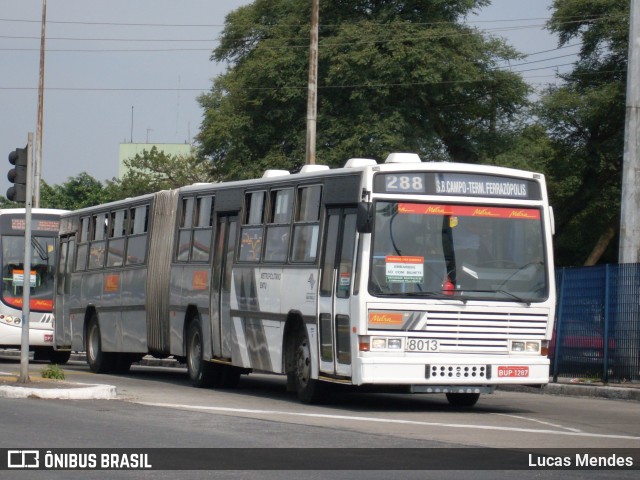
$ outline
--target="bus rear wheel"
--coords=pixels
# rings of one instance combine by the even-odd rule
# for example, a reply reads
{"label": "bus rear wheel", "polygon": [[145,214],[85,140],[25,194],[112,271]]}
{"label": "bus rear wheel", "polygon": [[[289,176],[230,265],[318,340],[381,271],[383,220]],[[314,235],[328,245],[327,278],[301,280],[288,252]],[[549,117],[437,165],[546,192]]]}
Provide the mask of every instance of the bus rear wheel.
{"label": "bus rear wheel", "polygon": [[202,331],[200,322],[196,320],[189,325],[187,335],[187,355],[186,359],[189,376],[193,386],[199,388],[220,386],[222,374],[222,366],[211,363],[204,360],[204,352]]}
{"label": "bus rear wheel", "polygon": [[446,393],[447,399],[451,406],[458,407],[472,407],[476,404],[479,399],[480,395],[479,393]]}
{"label": "bus rear wheel", "polygon": [[96,316],[94,313],[88,322],[86,333],[86,360],[91,371],[95,373],[108,373],[112,371],[114,367],[112,354],[104,352],[102,349],[100,327]]}

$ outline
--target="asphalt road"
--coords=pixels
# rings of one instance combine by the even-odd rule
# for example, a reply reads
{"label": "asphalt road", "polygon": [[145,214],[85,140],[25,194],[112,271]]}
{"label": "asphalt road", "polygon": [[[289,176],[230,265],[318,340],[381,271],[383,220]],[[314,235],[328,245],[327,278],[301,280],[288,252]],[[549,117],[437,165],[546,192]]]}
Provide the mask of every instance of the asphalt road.
{"label": "asphalt road", "polygon": [[[72,362],[64,368],[67,381],[116,385],[118,395],[116,400],[69,400],[1,399],[3,436],[0,441],[0,448],[311,448],[320,450],[331,448],[442,448],[449,449],[463,447],[513,449],[567,448],[586,452],[593,448],[630,449],[639,452],[635,460],[640,462],[640,428],[638,403],[627,401],[548,396],[502,391],[482,397],[474,409],[458,409],[450,407],[443,395],[366,394],[345,390],[334,392],[325,404],[315,406],[303,405],[286,392],[284,378],[254,374],[243,378],[237,390],[194,389],[190,386],[184,368],[134,367],[128,375],[97,375],[90,373],[85,365]],[[166,472],[85,472],[80,478],[256,478],[256,472],[216,472],[214,477],[198,471],[176,473]],[[515,472],[453,471],[400,472],[401,478],[470,478],[512,478]],[[585,471],[539,471],[516,472],[526,478],[570,478],[584,478]],[[305,472],[302,476],[290,471],[260,473],[259,478],[327,478],[327,472]],[[637,478],[637,471],[589,471],[589,478]],[[69,472],[28,472],[28,477],[19,478],[69,478]],[[0,372],[19,371],[19,362],[1,359]],[[363,478],[362,472],[331,472],[331,478]],[[389,472],[367,473],[366,478],[389,478]],[[37,372],[46,364],[31,364],[31,372]]]}

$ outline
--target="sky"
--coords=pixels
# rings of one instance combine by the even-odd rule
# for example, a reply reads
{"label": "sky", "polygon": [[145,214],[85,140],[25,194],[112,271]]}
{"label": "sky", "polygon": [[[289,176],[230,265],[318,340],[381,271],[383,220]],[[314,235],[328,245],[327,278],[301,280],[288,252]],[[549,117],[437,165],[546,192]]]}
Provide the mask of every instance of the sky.
{"label": "sky", "polygon": [[[48,0],[47,8],[43,118],[42,178],[50,185],[60,184],[84,171],[102,182],[118,175],[119,143],[191,143],[199,130],[203,114],[196,97],[210,89],[212,78],[224,72],[227,66],[210,61],[211,51],[217,46],[227,13],[251,2],[246,0]],[[5,171],[9,170],[8,153],[27,144],[27,133],[37,131],[38,89],[42,0],[0,0],[0,152],[5,158]],[[493,0],[492,5],[467,18],[467,22],[491,34],[503,37],[518,50],[531,56],[510,66],[513,71],[523,71],[524,78],[537,88],[553,82],[556,71],[568,71],[577,47],[555,51],[558,40],[543,28],[553,0]],[[9,185],[6,174],[0,172],[0,194],[4,195]],[[322,20],[322,4],[320,0],[320,24]]]}

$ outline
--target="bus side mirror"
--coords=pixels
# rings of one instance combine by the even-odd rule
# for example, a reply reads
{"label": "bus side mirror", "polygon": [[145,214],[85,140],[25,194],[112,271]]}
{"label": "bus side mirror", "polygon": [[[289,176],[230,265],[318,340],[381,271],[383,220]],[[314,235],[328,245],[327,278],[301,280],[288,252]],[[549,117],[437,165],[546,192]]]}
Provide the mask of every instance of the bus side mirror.
{"label": "bus side mirror", "polygon": [[357,210],[357,231],[360,233],[371,233],[372,229],[372,204],[367,202],[359,202]]}

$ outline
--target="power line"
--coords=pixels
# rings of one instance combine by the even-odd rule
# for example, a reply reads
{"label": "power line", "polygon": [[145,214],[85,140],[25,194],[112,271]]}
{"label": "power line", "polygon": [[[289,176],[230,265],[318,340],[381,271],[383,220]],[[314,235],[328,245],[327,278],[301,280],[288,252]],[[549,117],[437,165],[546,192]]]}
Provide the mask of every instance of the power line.
{"label": "power line", "polygon": [[[50,24],[73,25],[104,26],[149,27],[212,28],[225,28],[224,24],[181,23],[183,24],[165,23],[119,22],[59,21],[61,20],[46,20]],[[627,18],[624,14],[614,14],[612,15],[590,16],[569,16],[556,18],[556,24],[560,25],[565,24],[578,23],[586,21],[594,21],[606,19]],[[473,20],[462,25],[470,25],[484,23],[507,23],[512,22],[535,21],[547,22],[550,18],[538,17],[532,18],[508,19],[484,20]],[[407,25],[424,26],[433,26],[459,24],[458,22],[407,22]],[[30,19],[0,18],[0,22],[29,23],[40,23],[40,20]],[[291,27],[308,27],[310,24],[274,24],[269,26],[270,28]],[[344,24],[320,24],[319,28],[334,28]],[[367,22],[371,25],[381,25],[386,26],[390,23],[374,22]],[[545,23],[535,26],[545,26]],[[253,26],[252,23],[247,26]]]}
{"label": "power line", "polygon": [[[317,89],[333,89],[378,88],[457,84],[470,83],[493,82],[495,79],[487,78],[477,78],[473,79],[454,80],[433,82],[410,82],[388,83],[366,84],[342,85],[319,85]],[[55,91],[88,92],[121,92],[125,91],[138,92],[167,92],[196,91],[200,92],[207,91],[211,88],[186,88],[182,87],[178,88],[159,88],[145,87],[137,88],[123,87],[121,88],[115,87],[47,87],[44,90]],[[239,90],[254,91],[285,90],[302,90],[307,88],[307,85],[294,86],[289,85],[285,86],[263,87],[244,87]],[[555,69],[560,67],[574,65],[570,63],[534,68],[517,71],[511,73],[520,73],[543,70]],[[0,87],[0,90],[30,91],[38,89],[35,87]],[[584,72],[579,75],[595,75],[624,72],[624,68],[619,70],[593,72]],[[503,71],[508,72],[508,69],[494,69],[493,72]],[[538,77],[532,76],[529,78],[536,78],[549,77],[549,75],[543,75]]]}

